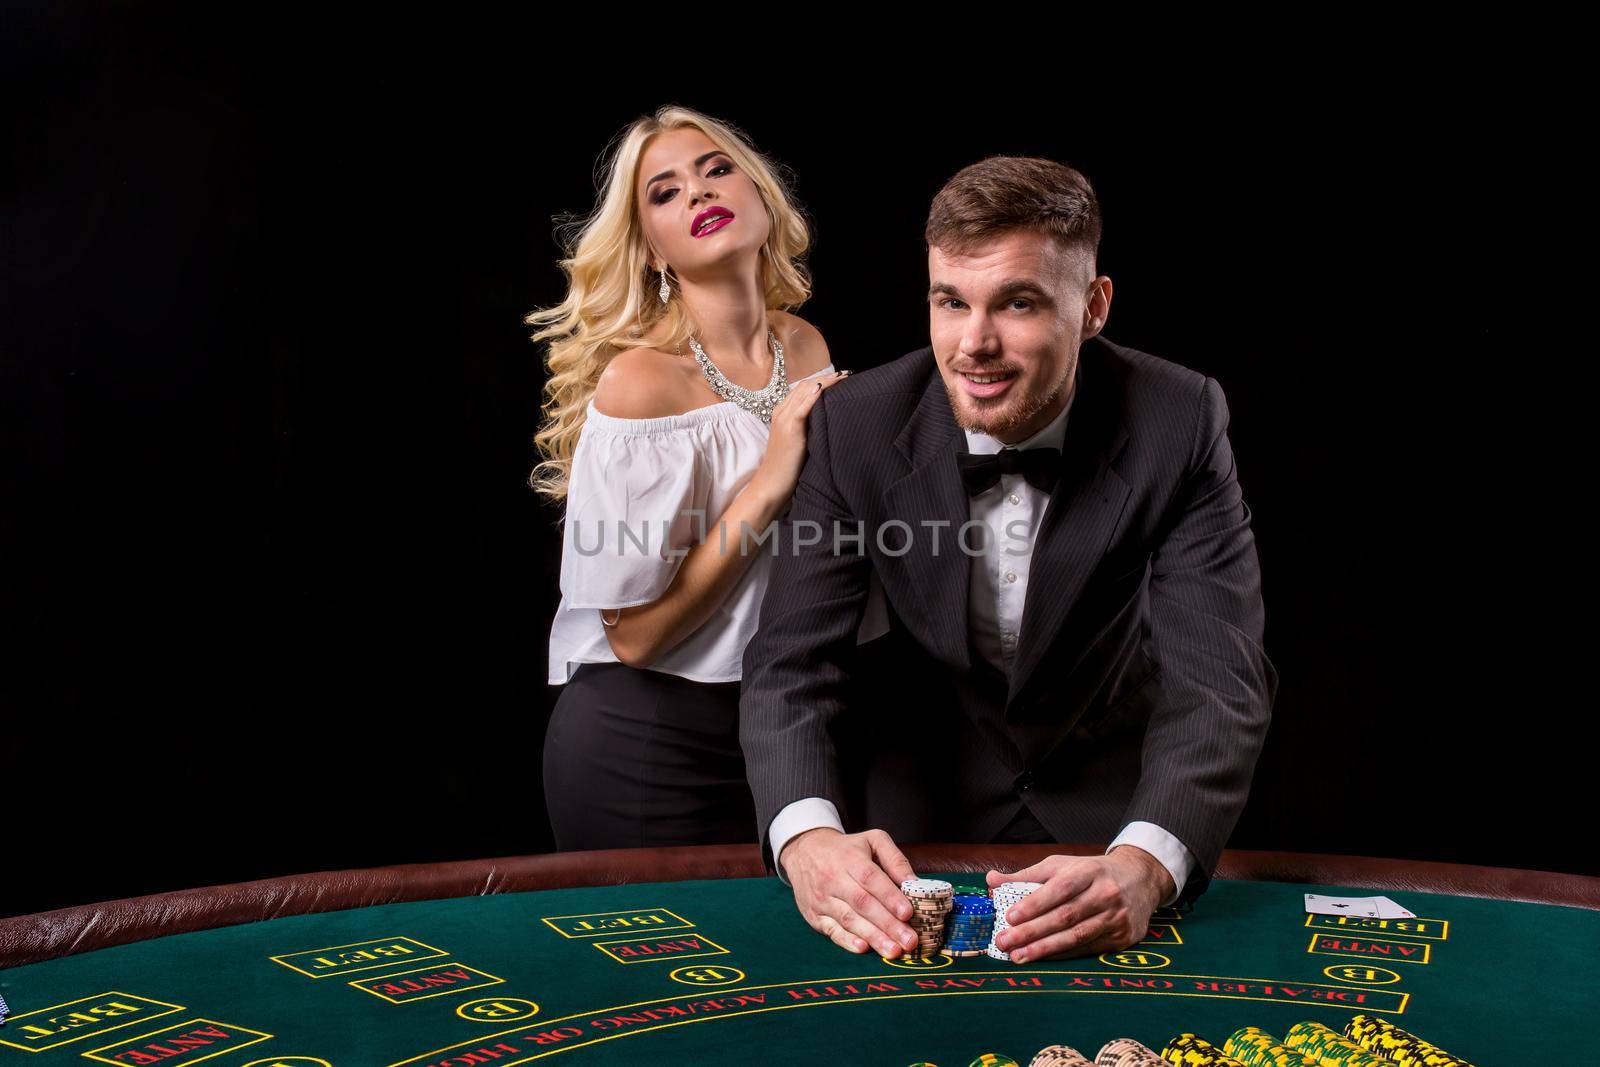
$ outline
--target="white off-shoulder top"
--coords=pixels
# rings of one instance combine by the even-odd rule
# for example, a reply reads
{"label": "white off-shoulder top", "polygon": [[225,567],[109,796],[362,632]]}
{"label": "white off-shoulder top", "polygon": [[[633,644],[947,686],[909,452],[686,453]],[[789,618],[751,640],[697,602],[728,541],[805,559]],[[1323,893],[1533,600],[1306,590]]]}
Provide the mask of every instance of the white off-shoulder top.
{"label": "white off-shoulder top", "polygon": [[[730,400],[657,419],[624,419],[600,413],[591,402],[573,456],[567,491],[560,576],[561,599],[550,632],[548,684],[564,684],[580,662],[618,662],[604,633],[599,611],[648,604],[666,593],[687,551],[704,536],[716,538],[716,521],[753,476],[766,450],[770,426]],[[701,682],[739,681],[745,647],[756,629],[773,556],[772,539],[758,543],[752,537],[748,549],[753,558],[741,578],[708,621],[651,665],[653,669]],[[868,642],[889,630],[882,586],[874,573],[857,643]],[[793,384],[833,372],[831,364]],[[737,547],[738,530],[729,530],[729,547]]]}

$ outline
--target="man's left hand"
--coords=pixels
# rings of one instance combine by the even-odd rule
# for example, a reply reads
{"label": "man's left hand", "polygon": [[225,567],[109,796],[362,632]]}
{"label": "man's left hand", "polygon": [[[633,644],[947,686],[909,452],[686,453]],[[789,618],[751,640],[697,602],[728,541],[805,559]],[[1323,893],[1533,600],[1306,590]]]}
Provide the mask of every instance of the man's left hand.
{"label": "man's left hand", "polygon": [[1011,925],[994,940],[997,947],[1009,952],[1014,963],[1030,962],[1055,957],[1082,957],[1123,949],[1145,939],[1153,911],[1175,888],[1170,873],[1155,857],[1133,845],[1119,845],[1103,856],[1087,857],[1056,855],[1009,875],[991,869],[986,878],[991,889],[1010,881],[1042,882],[1042,886],[1010,908],[1006,921]]}

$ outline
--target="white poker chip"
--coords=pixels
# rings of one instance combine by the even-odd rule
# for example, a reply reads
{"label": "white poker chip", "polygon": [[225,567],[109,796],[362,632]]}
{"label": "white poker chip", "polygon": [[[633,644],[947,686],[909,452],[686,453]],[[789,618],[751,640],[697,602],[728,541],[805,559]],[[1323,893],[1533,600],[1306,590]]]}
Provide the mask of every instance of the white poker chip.
{"label": "white poker chip", "polygon": [[1027,896],[1043,887],[1043,883],[1031,882],[1007,882],[997,887],[993,895],[995,910],[995,932],[1009,925],[1007,914],[1010,908]]}
{"label": "white poker chip", "polygon": [[936,893],[953,890],[952,884],[944,880],[921,878],[912,878],[902,881],[901,888],[903,893]]}

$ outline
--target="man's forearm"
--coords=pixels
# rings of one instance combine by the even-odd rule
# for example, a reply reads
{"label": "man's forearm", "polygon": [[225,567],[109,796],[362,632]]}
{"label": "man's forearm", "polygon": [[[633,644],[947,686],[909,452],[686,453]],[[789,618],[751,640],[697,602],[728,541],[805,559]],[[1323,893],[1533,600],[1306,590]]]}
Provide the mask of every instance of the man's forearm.
{"label": "man's forearm", "polygon": [[1259,563],[1227,433],[1228,409],[1220,385],[1206,377],[1198,398],[1193,450],[1185,478],[1174,500],[1172,525],[1153,555],[1149,592],[1151,640],[1160,665],[1160,695],[1144,732],[1139,783],[1124,815],[1125,822],[1151,822],[1183,839],[1202,868],[1211,871],[1246,802],[1255,763],[1265,738],[1278,678],[1262,647],[1264,620]]}

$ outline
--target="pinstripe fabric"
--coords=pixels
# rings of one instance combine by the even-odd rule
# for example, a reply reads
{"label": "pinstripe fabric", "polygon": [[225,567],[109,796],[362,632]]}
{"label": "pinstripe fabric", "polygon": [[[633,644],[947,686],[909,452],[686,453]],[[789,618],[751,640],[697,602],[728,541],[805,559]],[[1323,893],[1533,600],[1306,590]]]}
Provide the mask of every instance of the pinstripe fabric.
{"label": "pinstripe fabric", "polygon": [[[969,557],[952,540],[970,513],[953,454],[967,450],[929,346],[824,391],[808,418],[808,457],[776,536],[776,553],[757,631],[744,650],[740,732],[762,835],[782,806],[805,796],[825,796],[839,806],[848,829],[880,825],[900,840],[992,840],[1025,804],[1058,841],[1107,843],[1130,820],[1152,821],[1182,839],[1200,865],[1180,900],[1200,895],[1244,804],[1277,689],[1277,672],[1263,650],[1264,612],[1254,539],[1226,431],[1229,411],[1219,384],[1194,371],[1096,336],[1080,347],[1078,389],[1062,450],[1062,467],[1035,544],[1013,672],[1006,678],[972,648],[968,624]],[[892,670],[933,681],[918,707],[890,697],[849,708],[861,655],[883,655]],[[892,620],[891,636],[858,649],[854,641],[873,570],[882,580]],[[834,525],[863,539],[834,550]],[[804,523],[817,523],[824,536],[805,545]]]}

